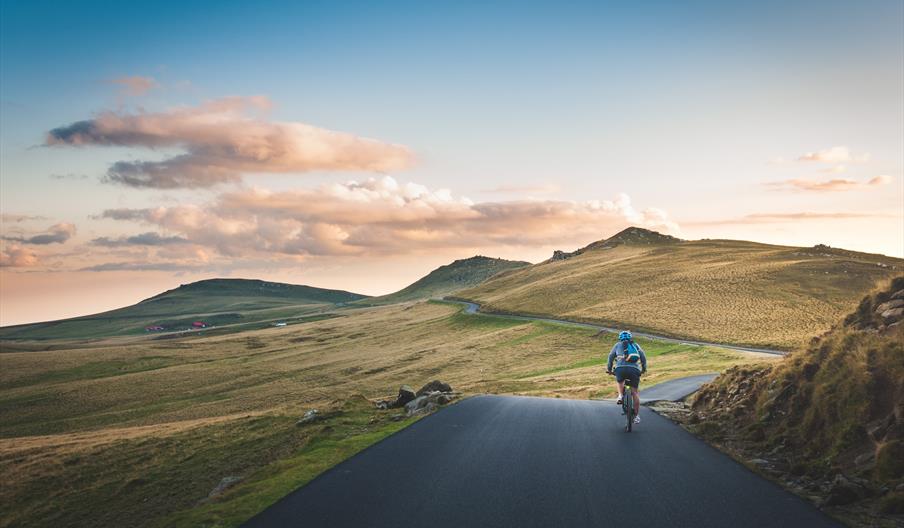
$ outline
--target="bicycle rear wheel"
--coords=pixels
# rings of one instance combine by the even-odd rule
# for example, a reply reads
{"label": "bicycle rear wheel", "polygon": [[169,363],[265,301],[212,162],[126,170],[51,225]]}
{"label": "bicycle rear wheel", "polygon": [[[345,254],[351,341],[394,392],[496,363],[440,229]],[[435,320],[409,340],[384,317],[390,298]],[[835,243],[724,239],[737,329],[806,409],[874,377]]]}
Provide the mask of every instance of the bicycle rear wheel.
{"label": "bicycle rear wheel", "polygon": [[626,432],[632,432],[633,422],[634,417],[633,396],[633,391],[629,386],[625,392],[625,396],[623,402],[624,413],[626,418]]}

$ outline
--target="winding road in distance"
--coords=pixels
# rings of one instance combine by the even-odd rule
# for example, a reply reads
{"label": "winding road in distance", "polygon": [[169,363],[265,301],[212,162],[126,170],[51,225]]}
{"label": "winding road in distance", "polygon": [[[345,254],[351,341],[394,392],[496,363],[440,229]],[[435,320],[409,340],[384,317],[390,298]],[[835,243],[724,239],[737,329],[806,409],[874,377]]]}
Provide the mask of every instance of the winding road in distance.
{"label": "winding road in distance", "polygon": [[[533,321],[537,321],[568,325],[597,330],[601,330],[616,334],[621,330],[601,325],[546,317],[515,314],[501,314],[481,312],[479,304],[473,302],[450,299],[441,299],[445,302],[460,304],[465,306],[464,313],[479,315],[487,317],[495,317]],[[711,346],[747,352],[762,353],[777,355],[786,355],[787,351],[708,342],[675,338],[640,332],[631,332],[636,336],[654,340],[680,344],[685,344],[701,346]]]}
{"label": "winding road in distance", "polygon": [[624,432],[620,407],[611,402],[504,396],[476,396],[445,408],[344,461],[249,520],[245,528],[337,528],[352,527],[387,528],[410,527],[451,528],[651,527],[734,528],[792,527],[799,528],[840,526],[809,503],[762,478],[668,420],[644,408],[641,422],[632,433]]}

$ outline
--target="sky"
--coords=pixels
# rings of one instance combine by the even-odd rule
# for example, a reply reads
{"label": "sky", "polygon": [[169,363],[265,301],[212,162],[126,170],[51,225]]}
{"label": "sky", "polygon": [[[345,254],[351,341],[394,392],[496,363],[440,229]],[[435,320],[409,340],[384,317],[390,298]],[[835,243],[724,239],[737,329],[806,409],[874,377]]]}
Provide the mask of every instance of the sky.
{"label": "sky", "polygon": [[728,238],[797,246],[827,245],[904,258],[904,4],[900,0],[853,2],[468,2],[57,2],[0,0],[0,324],[7,325],[93,313],[130,304],[187,282],[214,277],[255,278],[377,294],[398,290],[440,265],[476,254],[540,262],[557,249],[572,250],[634,225],[689,239]]}

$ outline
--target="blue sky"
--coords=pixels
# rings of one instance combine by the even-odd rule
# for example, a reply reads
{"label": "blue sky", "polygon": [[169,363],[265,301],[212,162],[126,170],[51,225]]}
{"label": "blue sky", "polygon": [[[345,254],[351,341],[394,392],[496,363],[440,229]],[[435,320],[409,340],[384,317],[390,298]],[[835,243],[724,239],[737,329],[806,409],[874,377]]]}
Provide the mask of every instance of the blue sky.
{"label": "blue sky", "polygon": [[[400,184],[410,182],[478,204],[614,201],[625,192],[636,210],[661,209],[680,236],[741,238],[773,243],[811,245],[817,242],[904,257],[904,101],[904,3],[894,0],[858,2],[647,2],[640,5],[617,2],[294,2],[0,2],[0,209],[20,220],[4,222],[6,263],[2,273],[22,284],[45,272],[84,277],[83,269],[101,264],[154,261],[158,270],[129,268],[149,289],[184,279],[160,271],[184,266],[186,276],[217,274],[259,275],[379,293],[401,286],[444,261],[479,251],[539,261],[552,247],[570,248],[610,234],[621,223],[653,222],[629,212],[574,237],[519,238],[501,231],[496,240],[458,238],[401,254],[375,242],[328,250],[312,231],[273,259],[223,250],[227,242],[168,223],[125,223],[102,217],[103,210],[191,205],[207,211],[228,193],[252,187],[275,193],[305,192],[326,185],[384,177],[387,171],[314,169],[295,172],[264,166],[240,169],[240,183],[198,188],[136,188],[99,181],[116,161],[165,160],[191,147],[177,141],[167,146],[45,145],[48,131],[107,113],[131,116],[197,108],[225,97],[265,96],[273,105],[262,118],[269,123],[299,123],[406,147],[414,160],[389,174]],[[106,255],[94,240],[153,232],[190,239],[204,265],[145,246]],[[68,231],[59,224],[75,226],[66,243],[38,247],[21,241],[43,233]],[[155,87],[140,96],[128,95],[111,79],[152,78]],[[382,279],[350,283],[363,266],[387,270]],[[337,227],[357,241],[374,226]],[[845,154],[798,159],[843,147]],[[257,232],[261,248],[277,245]]]}

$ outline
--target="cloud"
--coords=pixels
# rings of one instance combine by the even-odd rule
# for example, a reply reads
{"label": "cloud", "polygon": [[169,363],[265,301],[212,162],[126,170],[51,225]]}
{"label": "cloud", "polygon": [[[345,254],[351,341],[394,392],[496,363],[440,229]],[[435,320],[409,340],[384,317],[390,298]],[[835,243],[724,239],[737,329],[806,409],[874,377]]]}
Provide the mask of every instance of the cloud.
{"label": "cloud", "polygon": [[121,86],[123,94],[131,96],[142,96],[151,90],[159,86],[156,80],[150,77],[134,76],[129,76],[110,80],[109,82]]}
{"label": "cloud", "polygon": [[0,222],[5,223],[19,223],[29,221],[46,220],[46,217],[40,216],[18,214],[6,213],[2,213],[0,216]]}
{"label": "cloud", "polygon": [[798,157],[796,161],[807,162],[837,163],[852,162],[868,162],[871,156],[867,153],[853,154],[847,146],[836,146],[830,148],[812,152],[808,152],[803,155]]}
{"label": "cloud", "polygon": [[57,180],[83,180],[88,178],[88,175],[84,174],[80,174],[70,173],[62,174],[56,173],[54,174],[50,174],[49,178]]}
{"label": "cloud", "polygon": [[2,239],[26,244],[41,245],[46,245],[56,243],[62,244],[68,241],[76,232],[76,228],[74,224],[64,222],[53,225],[48,230],[48,232],[31,236],[4,236]]}
{"label": "cloud", "polygon": [[870,179],[866,184],[872,186],[884,185],[889,184],[893,182],[893,178],[888,175],[880,175]]}
{"label": "cloud", "polygon": [[38,257],[32,249],[27,248],[14,244],[0,250],[0,267],[31,267],[38,265]]}
{"label": "cloud", "polygon": [[109,271],[158,271],[181,272],[202,271],[210,268],[202,266],[172,262],[123,261],[125,262],[116,262],[106,263],[80,268],[78,271],[104,272]]}
{"label": "cloud", "polygon": [[894,180],[889,176],[885,175],[881,175],[864,182],[847,178],[838,178],[822,181],[798,178],[775,182],[769,182],[764,185],[775,190],[787,190],[821,192],[861,190],[865,188],[881,186],[891,183]]}
{"label": "cloud", "polygon": [[175,233],[193,243],[210,249],[223,256],[240,257],[331,255],[400,255],[441,249],[507,246],[569,245],[598,239],[630,224],[677,234],[679,227],[660,209],[637,210],[623,193],[610,201],[573,201],[529,200],[475,203],[444,189],[434,190],[414,183],[400,184],[390,176],[364,181],[325,185],[317,188],[278,192],[250,188],[223,194],[207,205],[183,205],[142,209],[116,209],[104,211],[101,217],[139,222]]}
{"label": "cloud", "polygon": [[891,215],[875,213],[858,213],[836,212],[823,213],[817,212],[793,212],[791,213],[763,213],[751,214],[736,218],[699,221],[682,221],[682,225],[693,226],[726,225],[757,224],[780,223],[787,222],[825,220],[840,220],[874,218],[887,218]]}
{"label": "cloud", "polygon": [[541,185],[504,185],[480,191],[486,193],[500,193],[523,194],[533,194],[537,195],[542,194],[552,194],[560,192],[561,189],[559,185],[553,184],[545,184]]}
{"label": "cloud", "polygon": [[140,246],[163,246],[177,244],[186,244],[191,242],[183,237],[175,236],[163,236],[155,232],[147,232],[137,235],[117,238],[101,237],[93,239],[91,243],[98,246],[107,247]]}
{"label": "cloud", "polygon": [[156,188],[198,188],[239,181],[246,173],[299,173],[313,171],[353,171],[386,172],[407,168],[413,161],[409,148],[295,122],[271,122],[260,116],[272,105],[267,97],[232,97],[211,101],[194,108],[180,108],[158,113],[105,112],[93,118],[50,130],[44,144],[51,146],[123,146],[151,148],[182,148],[184,153],[159,161],[118,161],[108,169],[104,181],[133,187]]}

